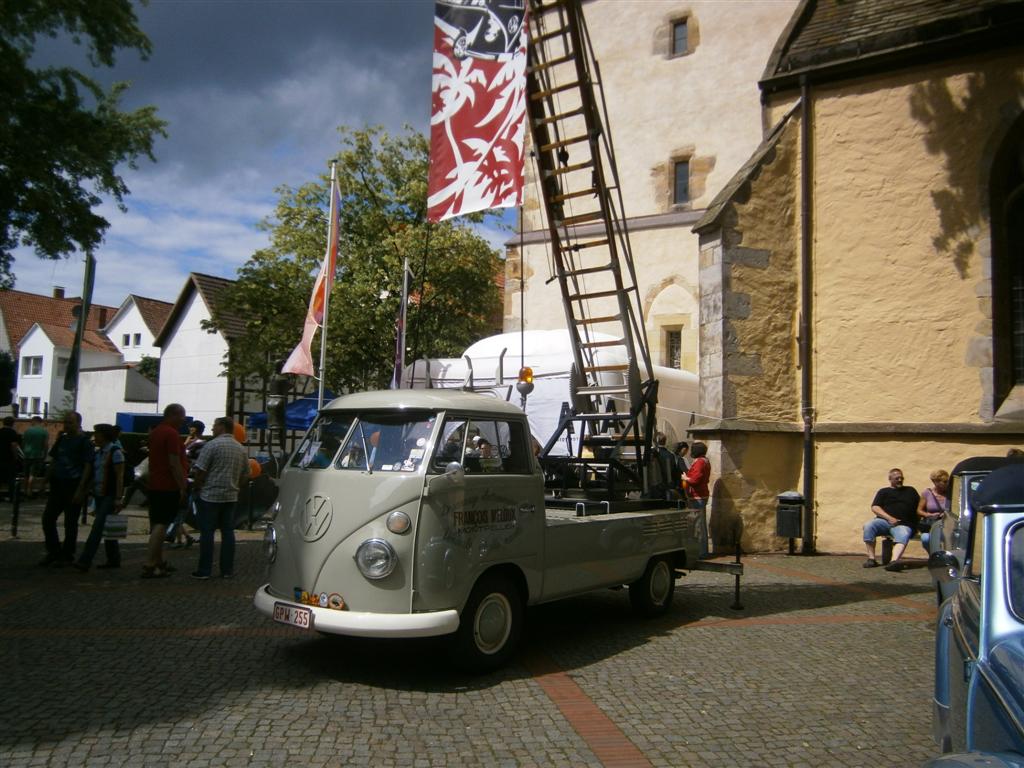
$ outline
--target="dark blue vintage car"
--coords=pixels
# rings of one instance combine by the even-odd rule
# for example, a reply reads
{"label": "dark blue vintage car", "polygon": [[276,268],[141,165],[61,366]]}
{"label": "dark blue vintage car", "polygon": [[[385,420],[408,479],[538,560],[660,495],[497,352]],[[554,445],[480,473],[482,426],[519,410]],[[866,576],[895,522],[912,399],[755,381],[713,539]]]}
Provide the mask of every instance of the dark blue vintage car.
{"label": "dark blue vintage car", "polygon": [[937,552],[930,557],[929,566],[939,579],[956,584],[954,595],[942,604],[937,625],[933,733],[944,752],[954,753],[932,761],[930,766],[1024,766],[1024,464],[1016,463],[992,471],[977,487],[973,496],[974,525],[969,528],[963,563],[949,552]]}
{"label": "dark blue vintage car", "polygon": [[[957,561],[958,573],[962,570],[968,538],[975,520],[974,509],[974,496],[981,483],[992,471],[1011,464],[1024,461],[1020,458],[979,456],[965,459],[957,463],[951,472],[947,497],[948,501],[945,514],[930,527],[927,547],[930,556],[943,552],[951,553]],[[932,569],[938,604],[952,596],[958,587],[955,579],[938,578],[942,569]]]}

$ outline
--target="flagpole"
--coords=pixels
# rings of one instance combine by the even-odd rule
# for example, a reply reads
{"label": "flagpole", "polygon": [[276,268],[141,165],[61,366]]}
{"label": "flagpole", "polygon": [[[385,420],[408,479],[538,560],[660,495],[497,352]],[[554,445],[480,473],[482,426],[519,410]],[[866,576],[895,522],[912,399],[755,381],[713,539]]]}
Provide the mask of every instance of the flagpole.
{"label": "flagpole", "polygon": [[[318,381],[318,411],[322,409],[324,397],[324,377],[327,343],[327,328],[329,313],[329,301],[334,278],[334,274],[326,274],[324,288],[323,320],[321,326],[321,344]],[[331,263],[331,250],[333,246],[333,234],[331,230],[335,219],[335,198],[334,189],[336,181],[336,162],[331,163],[331,179],[329,191],[330,202],[329,204],[327,250],[325,260],[329,268],[334,267]]]}
{"label": "flagpole", "polygon": [[[403,261],[402,289],[401,304],[401,321],[399,333],[398,360],[402,370],[404,370],[405,345],[408,299],[410,270],[408,257],[405,257]],[[396,388],[401,389],[401,373],[396,373]]]}
{"label": "flagpole", "polygon": [[79,383],[79,372],[81,364],[81,349],[91,304],[95,278],[96,264],[95,258],[91,252],[87,252],[85,262],[82,295],[75,335],[64,380],[64,389],[72,392],[71,411],[77,411],[78,407]]}

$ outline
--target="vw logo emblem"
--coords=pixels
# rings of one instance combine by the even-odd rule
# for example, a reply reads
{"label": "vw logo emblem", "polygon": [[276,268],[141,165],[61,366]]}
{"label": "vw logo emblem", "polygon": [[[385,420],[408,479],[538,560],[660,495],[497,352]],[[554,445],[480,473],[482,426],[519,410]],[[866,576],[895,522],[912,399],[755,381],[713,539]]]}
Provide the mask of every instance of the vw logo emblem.
{"label": "vw logo emblem", "polygon": [[316,541],[324,535],[329,527],[333,516],[333,509],[329,497],[314,495],[305,502],[302,524],[303,538],[309,542]]}

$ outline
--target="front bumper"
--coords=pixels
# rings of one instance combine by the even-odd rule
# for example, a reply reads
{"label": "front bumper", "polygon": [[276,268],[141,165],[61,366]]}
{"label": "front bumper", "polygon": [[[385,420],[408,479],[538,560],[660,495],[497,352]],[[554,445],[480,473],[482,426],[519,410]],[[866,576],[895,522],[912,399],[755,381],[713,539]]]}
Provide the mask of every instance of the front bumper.
{"label": "front bumper", "polygon": [[266,617],[272,617],[275,603],[283,603],[300,608],[307,608],[313,612],[313,629],[325,633],[369,637],[400,638],[426,637],[450,634],[458,630],[459,614],[455,609],[429,612],[397,614],[349,611],[303,605],[296,602],[277,598],[269,592],[269,583],[258,589],[254,597],[254,607]]}

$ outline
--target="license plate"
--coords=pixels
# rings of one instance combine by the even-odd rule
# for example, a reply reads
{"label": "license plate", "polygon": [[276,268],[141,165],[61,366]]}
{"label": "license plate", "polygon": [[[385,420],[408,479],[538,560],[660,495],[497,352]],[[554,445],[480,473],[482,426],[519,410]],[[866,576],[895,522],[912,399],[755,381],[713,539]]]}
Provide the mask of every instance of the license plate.
{"label": "license plate", "polygon": [[274,603],[273,620],[302,629],[311,629],[313,625],[313,614],[311,609],[279,602]]}

